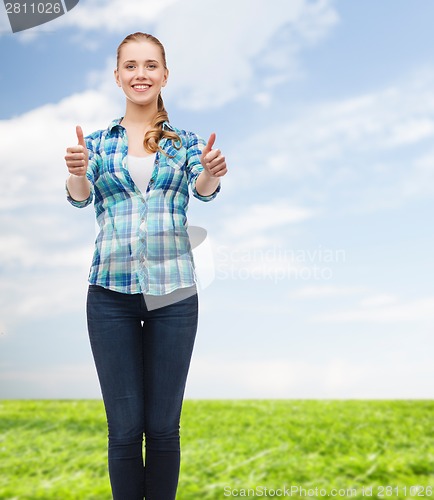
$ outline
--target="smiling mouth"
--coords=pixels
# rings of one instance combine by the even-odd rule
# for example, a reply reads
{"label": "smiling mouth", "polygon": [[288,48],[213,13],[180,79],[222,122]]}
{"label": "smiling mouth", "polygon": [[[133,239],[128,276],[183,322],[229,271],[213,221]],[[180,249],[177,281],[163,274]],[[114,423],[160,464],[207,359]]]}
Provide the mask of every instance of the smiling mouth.
{"label": "smiling mouth", "polygon": [[134,90],[141,91],[145,91],[149,89],[150,87],[149,85],[137,84],[139,85],[134,85],[132,86]]}

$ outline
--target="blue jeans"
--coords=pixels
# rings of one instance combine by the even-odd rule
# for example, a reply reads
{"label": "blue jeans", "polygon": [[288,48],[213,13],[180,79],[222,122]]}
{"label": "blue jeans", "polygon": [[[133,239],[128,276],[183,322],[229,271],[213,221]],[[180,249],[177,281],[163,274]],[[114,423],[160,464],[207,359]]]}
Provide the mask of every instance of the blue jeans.
{"label": "blue jeans", "polygon": [[[180,438],[179,434],[180,418],[185,386],[197,329],[198,313],[198,296],[195,288],[190,288],[194,293],[181,300],[174,301],[170,304],[148,310],[143,294],[124,294],[93,285],[89,285],[87,300],[87,317],[90,342],[101,388],[108,424],[108,461],[113,500],[173,500],[176,496],[180,464]],[[146,451],[143,462],[143,439],[144,435]]]}

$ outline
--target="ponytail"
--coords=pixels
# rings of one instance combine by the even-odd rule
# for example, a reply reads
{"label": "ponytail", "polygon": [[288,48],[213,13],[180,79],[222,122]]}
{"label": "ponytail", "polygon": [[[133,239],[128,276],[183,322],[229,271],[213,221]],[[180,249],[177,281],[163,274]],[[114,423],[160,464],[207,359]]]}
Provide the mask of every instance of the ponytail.
{"label": "ponytail", "polygon": [[182,145],[179,135],[172,131],[163,129],[163,124],[165,121],[169,121],[167,112],[165,108],[161,93],[158,95],[157,111],[150,129],[145,134],[143,143],[146,150],[154,153],[159,151],[167,155],[166,151],[163,151],[159,145],[159,141],[164,138],[171,139],[174,147],[179,150]]}

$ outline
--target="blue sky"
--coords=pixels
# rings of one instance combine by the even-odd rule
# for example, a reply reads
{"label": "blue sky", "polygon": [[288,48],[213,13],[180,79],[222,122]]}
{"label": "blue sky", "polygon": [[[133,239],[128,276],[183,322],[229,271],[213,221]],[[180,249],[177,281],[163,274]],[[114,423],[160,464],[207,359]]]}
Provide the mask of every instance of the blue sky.
{"label": "blue sky", "polygon": [[434,311],[432,222],[434,185],[434,47],[431,23],[434,5],[429,1],[282,0],[212,0],[108,1],[82,0],[71,12],[47,24],[19,34],[11,34],[4,7],[0,5],[0,133],[2,137],[1,229],[0,398],[54,398],[99,397],[100,393],[88,343],[85,318],[85,295],[95,233],[93,208],[78,210],[66,203],[63,187],[67,172],[63,160],[65,148],[75,140],[75,124],[80,124],[86,134],[103,127],[124,111],[124,99],[113,78],[116,47],[127,34],[139,30],[155,34],[165,45],[171,75],[163,96],[173,125],[207,136],[215,130],[218,144],[230,166],[218,197],[209,204],[191,198],[189,224],[206,228],[209,237],[195,252],[201,286],[199,330],[186,393],[188,398],[433,398]]}

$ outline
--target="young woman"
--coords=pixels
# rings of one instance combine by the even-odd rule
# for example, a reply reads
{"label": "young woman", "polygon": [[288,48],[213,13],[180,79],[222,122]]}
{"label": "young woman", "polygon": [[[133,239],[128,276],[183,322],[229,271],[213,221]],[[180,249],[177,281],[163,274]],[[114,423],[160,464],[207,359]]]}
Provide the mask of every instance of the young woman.
{"label": "young woman", "polygon": [[[76,128],[78,145],[68,147],[65,159],[70,175],[66,183],[68,202],[79,208],[94,203],[99,230],[89,277],[87,312],[89,336],[106,411],[108,427],[108,458],[110,481],[114,500],[173,500],[176,496],[180,463],[179,423],[186,380],[197,329],[198,301],[193,257],[187,231],[186,214],[190,191],[201,201],[211,201],[220,190],[220,179],[227,171],[225,159],[218,149],[213,149],[216,134],[211,134],[207,144],[194,133],[178,129],[169,123],[161,94],[169,75],[163,46],[155,37],[141,32],[126,36],[118,48],[115,81],[127,97],[124,117],[113,120],[106,129],[97,131],[84,138],[81,126]],[[143,435],[147,452],[143,461]]]}

